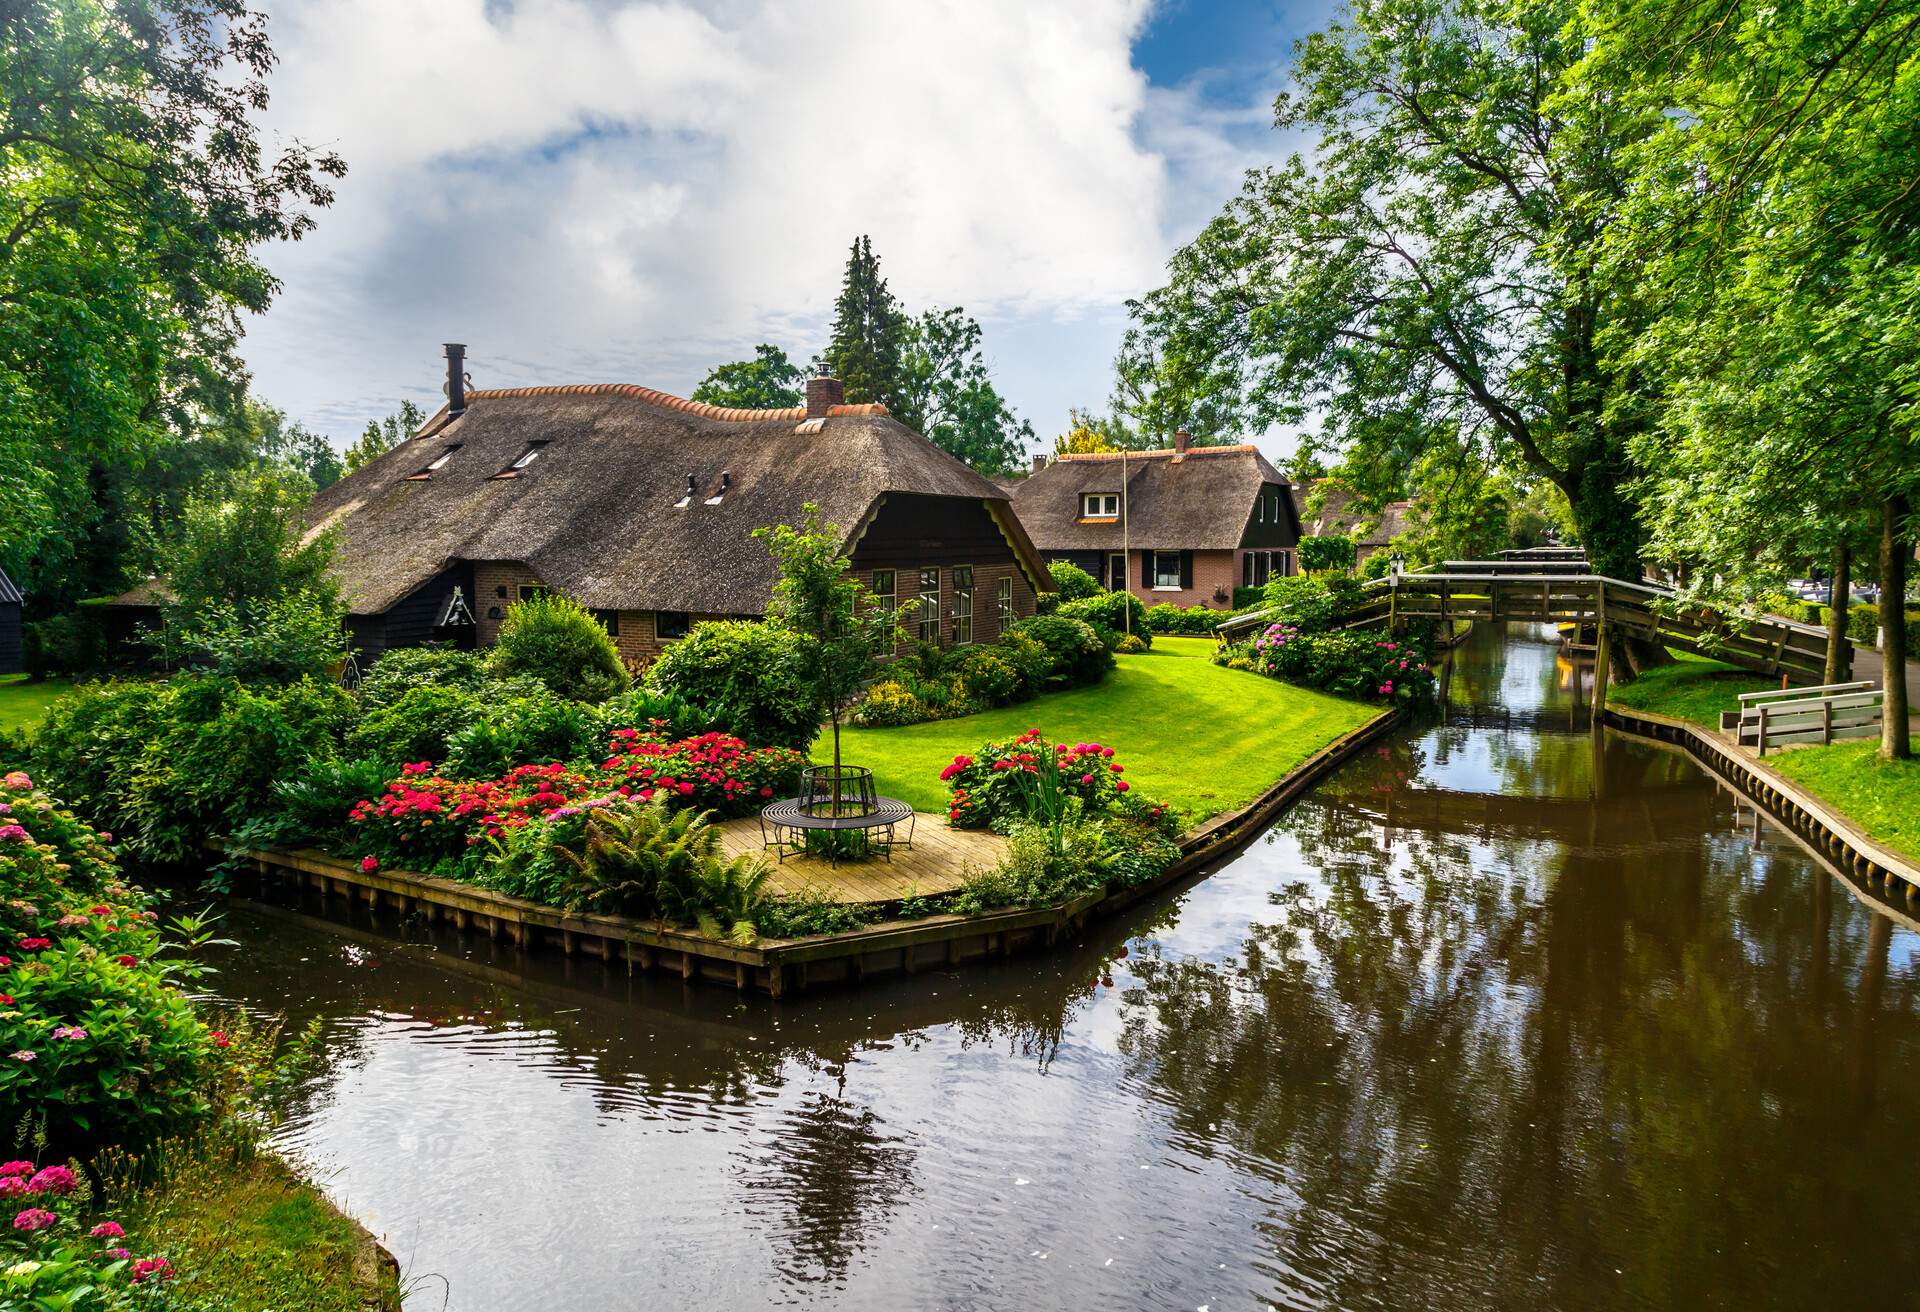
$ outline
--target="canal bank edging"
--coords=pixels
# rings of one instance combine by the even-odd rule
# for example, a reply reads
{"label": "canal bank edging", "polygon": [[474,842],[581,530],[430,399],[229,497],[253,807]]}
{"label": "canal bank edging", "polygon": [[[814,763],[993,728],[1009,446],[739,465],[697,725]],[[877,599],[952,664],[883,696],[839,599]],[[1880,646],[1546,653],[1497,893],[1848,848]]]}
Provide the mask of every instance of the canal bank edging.
{"label": "canal bank edging", "polygon": [[542,947],[626,965],[628,972],[656,971],[783,996],[789,991],[883,975],[955,966],[1052,946],[1081,930],[1089,920],[1110,916],[1230,855],[1328,773],[1400,721],[1404,713],[1393,707],[1311,755],[1246,806],[1205,823],[1182,838],[1180,857],[1160,877],[1148,883],[1051,907],[1019,909],[977,916],[939,915],[797,940],[763,939],[747,947],[628,917],[574,913],[454,881],[404,870],[362,870],[357,863],[313,849],[236,851],[256,873],[318,897],[324,910],[335,899],[362,903],[373,919],[388,911],[489,936],[527,951]]}
{"label": "canal bank edging", "polygon": [[1626,733],[1680,746],[1803,839],[1842,870],[1889,896],[1901,893],[1909,906],[1920,905],[1920,866],[1860,832],[1846,818],[1755,758],[1750,758],[1703,727],[1658,713],[1608,704],[1603,710],[1602,723]]}

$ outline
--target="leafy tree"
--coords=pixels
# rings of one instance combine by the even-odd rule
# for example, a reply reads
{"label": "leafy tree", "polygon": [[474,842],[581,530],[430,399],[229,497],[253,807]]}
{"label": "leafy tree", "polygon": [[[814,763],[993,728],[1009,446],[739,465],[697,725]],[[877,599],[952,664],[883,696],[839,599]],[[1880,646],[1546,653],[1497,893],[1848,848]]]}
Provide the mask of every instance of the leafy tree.
{"label": "leafy tree", "polygon": [[347,635],[343,626],[344,608],[335,597],[300,591],[250,603],[244,608],[225,601],[209,602],[165,632],[164,644],[170,656],[206,667],[210,673],[250,682],[293,683],[305,678],[327,679],[347,652]]}
{"label": "leafy tree", "polygon": [[164,545],[160,556],[172,601],[170,620],[186,625],[212,607],[228,607],[245,623],[260,605],[300,594],[331,604],[337,592],[326,571],[335,545],[326,533],[307,538],[300,511],[311,494],[311,485],[288,471],[267,469],[235,476],[223,486],[206,489],[188,499],[177,536]]}
{"label": "leafy tree", "polygon": [[1155,444],[1150,436],[1126,423],[1118,414],[1109,417],[1070,407],[1068,431],[1055,439],[1054,449],[1057,454],[1094,454],[1130,450],[1151,449]]}
{"label": "leafy tree", "polygon": [[265,78],[273,62],[263,15],[234,0],[19,0],[0,6],[0,389],[0,548],[29,586],[71,590],[110,511],[102,494],[207,419],[238,410],[246,373],[236,353],[242,313],[264,310],[279,284],[254,253],[261,242],[301,237],[333,195],[327,180],[345,173],[339,157],[289,141],[274,155],[263,149],[254,120],[267,104]]}
{"label": "leafy tree", "polygon": [[1297,546],[1299,565],[1304,572],[1313,573],[1334,570],[1350,570],[1354,565],[1357,554],[1356,542],[1350,535],[1332,534],[1302,537]]}
{"label": "leafy tree", "polygon": [[419,407],[410,400],[403,400],[398,411],[383,420],[370,420],[359,438],[346,451],[344,461],[346,471],[351,473],[401,444],[422,426],[426,417]]}
{"label": "leafy tree", "polygon": [[1063,603],[1089,599],[1100,595],[1102,591],[1100,584],[1091,574],[1069,561],[1056,559],[1047,565],[1057,590],[1058,600]]}
{"label": "leafy tree", "polygon": [[284,466],[305,477],[318,490],[329,486],[343,476],[345,468],[342,458],[326,436],[310,431],[300,422],[286,423],[283,411],[249,402],[248,410],[264,412],[260,439],[260,454],[264,459]]}
{"label": "leafy tree", "polygon": [[979,471],[991,475],[1009,472],[1024,463],[1026,449],[1035,437],[1030,423],[1017,419],[993,385],[981,350],[981,326],[959,307],[928,312],[907,322],[903,340],[902,369],[902,401],[905,412],[918,418],[914,426],[938,446]]}
{"label": "leafy tree", "polygon": [[755,529],[754,536],[765,540],[781,572],[773,593],[770,616],[800,636],[799,681],[832,725],[834,768],[842,766],[840,733],[842,710],[862,692],[880,658],[894,651],[903,637],[895,610],[874,605],[863,583],[849,574],[850,564],[842,553],[843,533],[822,521],[817,505],[806,503],[800,526],[776,525]]}
{"label": "leafy tree", "polygon": [[842,382],[848,402],[883,402],[902,424],[921,432],[923,416],[913,406],[906,384],[903,353],[909,329],[907,317],[879,274],[879,260],[872,252],[870,237],[862,236],[854,240],[835,309],[830,341],[822,361],[827,370]]}
{"label": "leafy tree", "polygon": [[723,364],[710,371],[692,393],[691,400],[717,406],[753,409],[782,409],[802,405],[804,370],[791,361],[783,350],[767,344],[756,345],[754,359]]}
{"label": "leafy tree", "polygon": [[[1250,174],[1241,194],[1172,260],[1170,283],[1138,303],[1121,368],[1160,425],[1183,413],[1195,424],[1221,413],[1256,429],[1321,413],[1325,438],[1354,464],[1406,469],[1434,448],[1472,445],[1517,459],[1564,490],[1597,569],[1637,578],[1642,535],[1627,488],[1637,470],[1628,447],[1645,417],[1616,403],[1633,389],[1634,373],[1602,351],[1605,334],[1633,333],[1646,318],[1635,276],[1606,261],[1603,241],[1626,193],[1625,155],[1654,130],[1660,112],[1603,94],[1554,98],[1584,49],[1573,0],[1356,0],[1350,24],[1306,38],[1295,57],[1295,91],[1279,99],[1276,126],[1315,134],[1314,152]],[[1657,646],[1621,644],[1636,666],[1666,659]]]}

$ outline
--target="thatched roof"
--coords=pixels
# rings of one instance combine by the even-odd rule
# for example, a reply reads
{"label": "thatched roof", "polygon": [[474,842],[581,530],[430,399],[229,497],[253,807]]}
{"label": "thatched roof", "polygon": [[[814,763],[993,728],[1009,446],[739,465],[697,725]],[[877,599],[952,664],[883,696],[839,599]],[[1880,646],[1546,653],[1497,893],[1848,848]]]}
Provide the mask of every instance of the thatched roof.
{"label": "thatched roof", "polygon": [[[1062,455],[1024,479],[1012,492],[1015,509],[1033,542],[1043,551],[1119,549],[1123,535],[1118,522],[1082,522],[1080,501],[1084,493],[1120,491],[1123,462],[1127,481],[1127,540],[1134,549],[1233,549],[1241,544],[1263,486],[1287,487],[1287,480],[1251,444],[1190,448],[1183,456],[1169,450],[1117,453]],[[1292,498],[1281,496],[1281,504],[1292,513]]]}
{"label": "thatched roof", "polygon": [[[1376,512],[1357,505],[1352,491],[1325,478],[1312,482],[1293,485],[1293,499],[1306,536],[1354,535],[1359,548],[1384,546],[1406,529],[1410,501],[1389,502]],[[1316,514],[1309,507],[1316,494],[1320,507]]]}
{"label": "thatched roof", "polygon": [[[873,405],[841,405],[810,421],[802,410],[722,410],[626,384],[474,390],[462,415],[449,417],[444,407],[410,440],[317,494],[308,511],[311,526],[335,530],[339,541],[332,570],[352,613],[379,614],[453,560],[522,562],[544,582],[590,608],[753,614],[765,611],[776,575],[766,544],[750,535],[760,526],[798,522],[807,501],[848,533],[849,549],[884,497],[908,494],[969,498],[985,502],[1001,521],[1029,573],[1046,579],[998,488]],[[531,465],[502,477],[536,443],[546,444]],[[420,479],[428,463],[457,445],[447,463]]]}

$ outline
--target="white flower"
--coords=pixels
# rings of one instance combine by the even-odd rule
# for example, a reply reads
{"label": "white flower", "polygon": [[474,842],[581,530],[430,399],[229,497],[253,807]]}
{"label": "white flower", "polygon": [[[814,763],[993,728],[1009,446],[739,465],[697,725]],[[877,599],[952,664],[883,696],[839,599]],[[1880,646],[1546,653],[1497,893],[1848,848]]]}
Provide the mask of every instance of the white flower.
{"label": "white flower", "polygon": [[32,1275],[41,1268],[42,1263],[34,1260],[27,1260],[15,1264],[5,1270],[5,1275],[10,1279],[22,1279]]}

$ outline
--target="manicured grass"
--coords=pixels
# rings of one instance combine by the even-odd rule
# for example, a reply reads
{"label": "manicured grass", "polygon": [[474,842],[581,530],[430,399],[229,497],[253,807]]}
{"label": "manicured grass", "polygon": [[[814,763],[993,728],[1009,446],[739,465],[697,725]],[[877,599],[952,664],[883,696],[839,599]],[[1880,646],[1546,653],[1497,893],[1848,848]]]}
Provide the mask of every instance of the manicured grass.
{"label": "manicured grass", "polygon": [[1889,762],[1878,759],[1878,739],[1838,743],[1830,746],[1794,747],[1768,756],[1766,764],[1833,806],[1875,840],[1908,855],[1920,858],[1920,758]]}
{"label": "manicured grass", "polygon": [[[1114,748],[1134,785],[1145,795],[1190,811],[1194,820],[1242,806],[1313,753],[1373,717],[1380,708],[1213,665],[1205,657],[1214,645],[1210,638],[1156,638],[1151,653],[1119,657],[1116,669],[1101,684],[963,718],[896,728],[842,730],[843,760],[873,769],[879,791],[927,811],[944,811],[947,791],[937,776],[956,754],[970,752],[985,740],[1009,738],[1035,726],[1058,741],[1096,741]],[[831,735],[823,735],[814,745],[814,758],[831,760]]]}
{"label": "manicured grass", "polygon": [[40,682],[28,682],[25,675],[0,675],[0,733],[21,729],[32,730],[43,720],[52,702],[73,688],[73,683],[63,680],[48,680]]}
{"label": "manicured grass", "polygon": [[398,1290],[363,1258],[360,1231],[276,1157],[263,1154],[184,1163],[155,1191],[141,1195],[126,1224],[144,1251],[165,1253],[179,1274],[170,1292],[236,1312],[364,1312],[370,1290],[385,1290],[384,1306],[399,1307]]}
{"label": "manicured grass", "polygon": [[1721,712],[1738,710],[1738,694],[1777,689],[1780,682],[1727,664],[1688,653],[1673,652],[1677,663],[1650,670],[1630,682],[1609,684],[1608,701],[1629,708],[1651,711],[1717,729]]}

